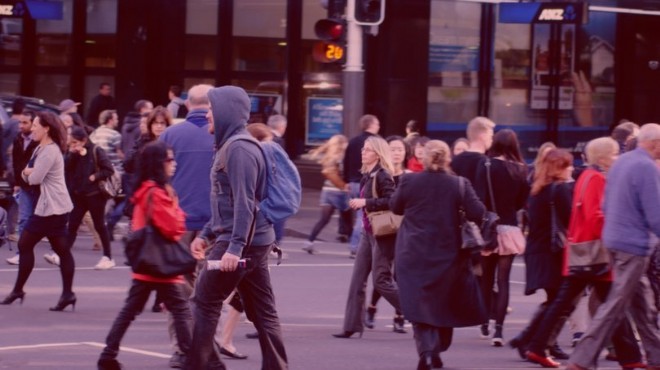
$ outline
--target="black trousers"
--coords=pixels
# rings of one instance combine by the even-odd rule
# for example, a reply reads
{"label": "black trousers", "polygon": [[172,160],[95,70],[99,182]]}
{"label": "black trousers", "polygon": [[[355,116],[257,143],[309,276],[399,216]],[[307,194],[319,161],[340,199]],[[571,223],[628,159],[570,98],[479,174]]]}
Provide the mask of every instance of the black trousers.
{"label": "black trousers", "polygon": [[70,245],[72,248],[77,236],[77,232],[79,227],[86,212],[89,211],[96,231],[100,237],[103,249],[103,255],[111,259],[112,257],[108,231],[105,222],[105,208],[107,201],[106,197],[102,193],[88,196],[82,195],[72,195],[72,200],[74,207],[70,215],[68,231]]}
{"label": "black trousers", "polygon": [[187,296],[183,293],[182,284],[176,283],[156,283],[143,281],[134,279],[123,307],[116,318],[106,338],[106,346],[101,355],[100,359],[113,359],[117,357],[121,340],[125,334],[128,328],[137,315],[141,313],[149,297],[152,290],[155,290],[164,301],[165,306],[171,313],[173,317],[179,346],[181,351],[186,355],[190,350],[192,317]]}
{"label": "black trousers", "polygon": [[[195,326],[194,325],[192,347],[188,357],[188,370],[204,370],[208,368],[224,369],[224,365],[219,361],[211,367],[206,365],[212,360],[213,346],[213,338],[220,315],[223,302],[236,287],[243,302],[246,314],[249,320],[253,322],[259,334],[259,339],[262,355],[262,370],[277,370],[288,369],[288,361],[283,342],[280,324],[275,305],[268,267],[268,262],[271,246],[250,246],[244,251],[243,258],[250,258],[250,265],[246,268],[239,268],[232,272],[225,272],[218,270],[208,270],[204,265],[198,277],[193,298]],[[220,260],[227,249],[228,243],[222,242],[216,244],[208,255],[207,260]]]}

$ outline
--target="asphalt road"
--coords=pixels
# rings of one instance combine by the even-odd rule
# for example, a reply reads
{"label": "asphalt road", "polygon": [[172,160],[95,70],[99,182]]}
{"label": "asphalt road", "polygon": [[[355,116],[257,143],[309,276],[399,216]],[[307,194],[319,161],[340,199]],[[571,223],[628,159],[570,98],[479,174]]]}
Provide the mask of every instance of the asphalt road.
{"label": "asphalt road", "polygon": [[[349,259],[346,245],[333,242],[337,224],[333,221],[320,236],[327,241],[318,243],[319,254],[309,255],[301,250],[303,239],[290,236],[284,242],[285,259],[282,265],[270,268],[291,369],[368,369],[391,370],[415,369],[417,359],[411,327],[405,335],[393,333],[391,325],[393,310],[383,299],[380,303],[375,329],[366,331],[361,339],[335,339],[330,334],[340,332],[346,296],[353,260]],[[129,269],[124,266],[120,242],[112,243],[118,266],[110,271],[96,271],[92,268],[101,256],[100,252],[91,250],[91,237],[83,233],[73,250],[77,265],[74,287],[78,300],[75,311],[51,312],[47,309],[55,304],[60,294],[61,284],[58,268],[46,263],[41,256],[48,251],[48,243],[40,243],[36,249],[36,267],[25,288],[27,295],[23,305],[0,306],[0,369],[93,369],[112,321],[122,305],[130,283]],[[133,323],[123,341],[119,359],[127,369],[166,369],[171,350],[166,328],[167,314],[150,312],[151,299],[145,310]],[[456,329],[452,347],[442,356],[447,369],[537,369],[541,367],[520,360],[513,349],[491,347],[489,341],[479,339],[478,327]],[[504,338],[508,340],[520,331],[543,296],[522,296],[524,269],[522,259],[517,259],[512,275],[511,313],[505,323]],[[245,333],[255,331],[249,322],[241,322],[236,331],[235,344],[239,351],[250,356],[245,360],[226,359],[227,368],[235,370],[259,369],[262,365],[258,341],[245,338]],[[317,217],[315,206],[318,192],[307,193],[305,204],[299,215],[289,223],[289,235],[300,236],[310,229]],[[4,264],[4,259],[13,254],[4,246],[0,251],[0,298],[9,293],[16,275],[17,267]],[[569,336],[565,330],[561,337],[561,346],[570,351]],[[602,360],[600,369],[617,369],[617,364]]]}

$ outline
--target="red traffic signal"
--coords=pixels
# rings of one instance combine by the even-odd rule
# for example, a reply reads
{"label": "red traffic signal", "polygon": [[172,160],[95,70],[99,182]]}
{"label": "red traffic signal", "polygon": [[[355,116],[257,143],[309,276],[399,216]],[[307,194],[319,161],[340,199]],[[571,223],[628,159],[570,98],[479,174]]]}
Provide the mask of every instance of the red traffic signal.
{"label": "red traffic signal", "polygon": [[325,40],[337,40],[342,39],[345,31],[345,27],[343,22],[337,20],[329,19],[322,19],[317,21],[315,25],[315,32],[318,38]]}
{"label": "red traffic signal", "polygon": [[320,41],[315,44],[313,50],[313,57],[315,61],[323,63],[331,63],[343,61],[345,51],[344,42],[344,37],[346,28],[344,22],[340,20],[330,19],[321,19],[316,22],[315,27],[315,32],[318,38],[325,41]]}

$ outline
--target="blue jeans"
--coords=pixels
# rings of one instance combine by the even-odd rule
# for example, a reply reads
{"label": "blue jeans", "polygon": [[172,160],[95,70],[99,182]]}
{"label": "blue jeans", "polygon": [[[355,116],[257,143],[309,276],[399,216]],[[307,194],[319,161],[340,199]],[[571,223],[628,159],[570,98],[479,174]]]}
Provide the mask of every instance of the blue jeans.
{"label": "blue jeans", "polygon": [[[352,253],[357,253],[358,246],[360,242],[360,238],[362,231],[363,227],[362,214],[363,210],[357,210],[355,213],[355,221],[350,239],[350,249]],[[349,182],[350,194],[350,198],[360,198],[360,182]]]}
{"label": "blue jeans", "polygon": [[18,232],[20,236],[28,219],[34,212],[36,205],[37,198],[29,192],[23,189],[21,189],[18,194]]}

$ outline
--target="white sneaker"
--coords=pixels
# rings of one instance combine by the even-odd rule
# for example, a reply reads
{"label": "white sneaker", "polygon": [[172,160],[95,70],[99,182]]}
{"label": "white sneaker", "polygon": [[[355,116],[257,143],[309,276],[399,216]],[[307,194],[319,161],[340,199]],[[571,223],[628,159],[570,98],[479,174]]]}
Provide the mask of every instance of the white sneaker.
{"label": "white sneaker", "polygon": [[18,265],[20,260],[20,258],[19,254],[17,254],[14,256],[6,259],[6,262],[11,265]]}
{"label": "white sneaker", "polygon": [[116,265],[114,261],[106,256],[103,256],[99,262],[95,265],[94,269],[99,270],[107,270],[112,268]]}
{"label": "white sneaker", "polygon": [[52,252],[51,253],[47,253],[43,256],[46,261],[51,264],[58,266],[60,265],[60,259],[58,255],[56,253]]}
{"label": "white sneaker", "polygon": [[316,252],[315,248],[314,247],[314,242],[312,241],[305,241],[304,246],[301,250],[305,251],[310,254],[315,254]]}

